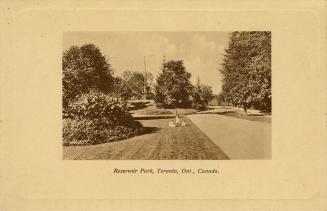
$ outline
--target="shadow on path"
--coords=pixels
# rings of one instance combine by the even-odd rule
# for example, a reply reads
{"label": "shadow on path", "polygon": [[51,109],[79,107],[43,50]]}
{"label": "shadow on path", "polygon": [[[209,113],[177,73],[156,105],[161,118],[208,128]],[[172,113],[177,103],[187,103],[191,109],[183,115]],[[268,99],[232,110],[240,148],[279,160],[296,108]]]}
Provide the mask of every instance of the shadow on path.
{"label": "shadow on path", "polygon": [[151,103],[148,101],[144,101],[146,102],[140,101],[142,102],[131,102],[130,105],[132,106],[128,107],[128,110],[137,110],[145,108],[149,106],[150,105],[147,105]]}

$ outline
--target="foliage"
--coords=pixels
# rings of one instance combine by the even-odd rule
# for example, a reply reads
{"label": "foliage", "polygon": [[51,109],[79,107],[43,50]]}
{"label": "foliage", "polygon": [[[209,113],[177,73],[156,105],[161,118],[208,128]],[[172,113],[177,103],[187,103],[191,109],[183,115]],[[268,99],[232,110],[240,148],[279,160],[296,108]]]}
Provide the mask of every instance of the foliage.
{"label": "foliage", "polygon": [[208,104],[214,97],[211,86],[205,85],[200,83],[200,79],[198,79],[197,82],[196,86],[194,87],[193,94],[192,93],[193,98],[192,107],[196,109],[201,110],[205,109]]}
{"label": "foliage", "polygon": [[135,135],[139,131],[125,126],[118,126],[114,128],[108,128],[98,129],[98,127],[94,121],[88,120],[69,119],[65,119],[63,129],[63,141],[64,139],[63,146],[82,145],[97,144],[115,141],[128,138]]}
{"label": "foliage", "polygon": [[224,57],[221,72],[223,76],[223,85],[222,87],[223,91],[222,96],[225,102],[231,103],[237,105],[245,104],[261,110],[271,110],[271,32],[264,31],[246,32],[240,32],[236,31],[231,34],[230,41]]}
{"label": "foliage", "polygon": [[190,96],[192,92],[192,86],[190,80],[191,74],[185,70],[182,60],[177,61],[173,61],[164,62],[163,64],[162,71],[157,78],[155,88],[155,101],[159,107],[170,107],[170,108],[175,106],[180,107],[188,107],[190,104]]}
{"label": "foliage", "polygon": [[220,105],[221,105],[225,102],[226,102],[224,98],[224,97],[223,93],[220,93],[220,94],[216,96],[216,98],[219,106]]}
{"label": "foliage", "polygon": [[111,93],[114,96],[123,100],[125,100],[129,99],[133,97],[133,89],[132,91],[125,80],[124,80],[120,77],[115,77],[113,80],[113,89]]}
{"label": "foliage", "polygon": [[112,128],[116,126],[123,125],[128,126],[133,128],[137,125],[129,123],[135,123],[132,116],[128,112],[126,108],[126,102],[97,91],[92,90],[88,93],[84,93],[80,95],[77,99],[69,104],[68,109],[70,115],[69,116],[73,118],[81,120],[85,119],[89,119],[95,122],[97,122],[103,127],[108,127]]}
{"label": "foliage", "polygon": [[109,96],[99,91],[92,90],[88,93],[84,93],[78,96],[74,101],[70,101],[67,109],[68,115],[71,119],[64,119],[68,122],[64,126],[64,144],[67,145],[77,144],[81,145],[107,142],[128,137],[137,133],[141,127],[141,124],[133,119],[126,109],[126,103],[117,98]]}
{"label": "foliage", "polygon": [[103,92],[108,92],[112,87],[112,83],[113,79],[112,74],[112,70],[110,65],[107,61],[105,57],[101,52],[100,49],[93,44],[86,44],[80,47],[76,46],[71,47],[63,53],[62,61],[63,77],[63,106],[65,110],[70,100],[74,99],[78,94],[86,92],[91,89],[97,89]]}
{"label": "foliage", "polygon": [[145,74],[141,72],[128,70],[123,72],[122,77],[126,84],[128,88],[131,92],[131,96],[135,99],[142,99],[144,95],[144,85],[146,82],[146,92],[147,96],[145,97],[150,100],[153,96],[153,76],[151,72],[148,72]]}

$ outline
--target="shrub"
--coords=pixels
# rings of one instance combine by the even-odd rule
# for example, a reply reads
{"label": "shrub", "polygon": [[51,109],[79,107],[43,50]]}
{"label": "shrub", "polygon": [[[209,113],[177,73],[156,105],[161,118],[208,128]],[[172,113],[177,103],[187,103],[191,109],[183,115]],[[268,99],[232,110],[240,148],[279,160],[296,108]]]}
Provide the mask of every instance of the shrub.
{"label": "shrub", "polygon": [[193,94],[193,98],[192,107],[195,109],[200,110],[204,110],[209,103],[214,97],[211,87],[207,85],[201,84],[199,78],[195,87],[194,86]]}
{"label": "shrub", "polygon": [[66,110],[67,114],[65,114],[71,118],[64,120],[64,130],[63,128],[64,145],[77,145],[94,144],[114,141],[130,137],[137,134],[141,128],[141,124],[133,119],[126,109],[126,103],[118,99],[94,90],[93,90],[88,93],[82,94],[69,104]]}
{"label": "shrub", "polygon": [[65,118],[63,128],[63,137],[65,146],[97,144],[115,141],[125,139],[131,137],[135,135],[139,132],[139,129],[135,130],[131,128],[124,126],[118,126],[112,129],[106,128],[98,129],[96,124],[92,121],[88,120],[66,119]]}

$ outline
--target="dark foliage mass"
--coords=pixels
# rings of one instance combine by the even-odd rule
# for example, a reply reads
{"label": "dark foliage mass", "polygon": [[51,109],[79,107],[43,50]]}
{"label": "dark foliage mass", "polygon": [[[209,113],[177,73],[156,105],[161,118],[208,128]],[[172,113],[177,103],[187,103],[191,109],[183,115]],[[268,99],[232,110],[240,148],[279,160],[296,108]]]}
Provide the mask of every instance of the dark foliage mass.
{"label": "dark foliage mass", "polygon": [[117,98],[111,97],[98,91],[92,90],[89,93],[85,93],[80,95],[74,100],[69,103],[67,111],[70,117],[64,121],[64,129],[63,133],[64,139],[64,145],[75,145],[94,144],[114,141],[127,138],[137,134],[141,128],[141,124],[133,119],[133,117],[126,111],[126,103]]}
{"label": "dark foliage mass", "polygon": [[246,32],[240,32],[236,31],[231,34],[230,40],[223,62],[222,67],[220,70],[224,78],[223,79],[222,93],[219,98],[222,101],[236,105],[243,105],[266,111],[271,111],[271,103],[272,99],[271,92],[271,32],[264,31]]}
{"label": "dark foliage mass", "polygon": [[63,133],[64,145],[75,145],[94,144],[113,141],[127,138],[137,134],[141,128],[141,124],[133,119],[127,110],[125,99],[129,97],[131,92],[128,89],[125,81],[120,78],[114,78],[112,75],[112,70],[110,65],[105,57],[101,52],[99,48],[92,44],[87,44],[80,47],[73,46],[63,53],[62,63],[63,73],[63,114],[64,122]]}
{"label": "dark foliage mass", "polygon": [[179,107],[189,107],[191,103],[190,98],[192,91],[192,85],[190,81],[191,75],[190,73],[186,71],[184,66],[183,61],[179,60],[180,61],[169,61],[163,63],[162,71],[157,78],[155,88],[155,101],[157,105],[169,108],[176,106]]}
{"label": "dark foliage mass", "polygon": [[113,88],[111,92],[111,95],[121,99],[123,100],[127,100],[132,98],[134,96],[132,91],[125,80],[123,78],[119,77],[115,77],[113,81]]}
{"label": "dark foliage mass", "polygon": [[146,74],[142,73],[144,72],[125,70],[122,75],[122,79],[125,81],[126,85],[130,92],[131,96],[130,98],[135,99],[142,99],[145,94],[147,99],[152,99],[153,97],[153,76],[151,72],[146,72]]}
{"label": "dark foliage mass", "polygon": [[110,91],[112,87],[113,83],[112,70],[110,65],[107,61],[105,57],[101,52],[100,49],[93,44],[86,44],[80,47],[76,46],[71,47],[63,53],[62,61],[63,77],[63,104],[64,110],[67,106],[69,101],[78,95],[82,93],[86,92],[91,89],[96,89],[102,92],[106,93]]}
{"label": "dark foliage mass", "polygon": [[144,99],[144,96],[146,96],[146,99],[152,99],[154,98],[153,87],[153,77],[152,73],[148,72],[146,73],[146,77],[144,77],[144,73],[137,71],[133,71],[127,70],[123,72],[122,77],[115,77],[114,79],[113,88],[111,92],[111,94],[124,100],[137,100]]}
{"label": "dark foliage mass", "polygon": [[213,94],[211,86],[203,84],[200,83],[200,78],[199,80],[198,78],[197,83],[194,87],[192,95],[193,99],[192,103],[192,107],[199,110],[204,110],[212,99],[214,98],[214,94]]}

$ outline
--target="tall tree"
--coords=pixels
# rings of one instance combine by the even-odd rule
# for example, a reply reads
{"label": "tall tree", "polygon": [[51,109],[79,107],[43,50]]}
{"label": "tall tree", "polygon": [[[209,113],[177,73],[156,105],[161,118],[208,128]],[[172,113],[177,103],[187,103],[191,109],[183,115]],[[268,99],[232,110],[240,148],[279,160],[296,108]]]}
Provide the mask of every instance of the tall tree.
{"label": "tall tree", "polygon": [[63,78],[63,99],[64,107],[68,102],[68,101],[78,95],[78,94],[86,92],[91,89],[96,89],[103,92],[109,92],[112,87],[113,80],[111,67],[107,60],[98,47],[93,44],[86,44],[80,47],[76,46],[72,46],[67,50],[63,54],[62,60]]}
{"label": "tall tree", "polygon": [[220,70],[223,76],[223,85],[222,87],[224,100],[235,105],[245,105],[248,107],[252,106],[257,109],[271,111],[271,32],[263,31],[258,31],[240,32],[236,31],[231,34],[229,44],[223,59],[222,67]]}
{"label": "tall tree", "polygon": [[181,107],[186,107],[190,105],[190,96],[192,92],[192,86],[190,82],[191,74],[186,71],[182,60],[176,61],[170,60],[172,61],[164,62],[162,67],[162,71],[157,78],[155,88],[155,99],[156,103],[161,105],[165,107],[172,107],[176,106]]}

